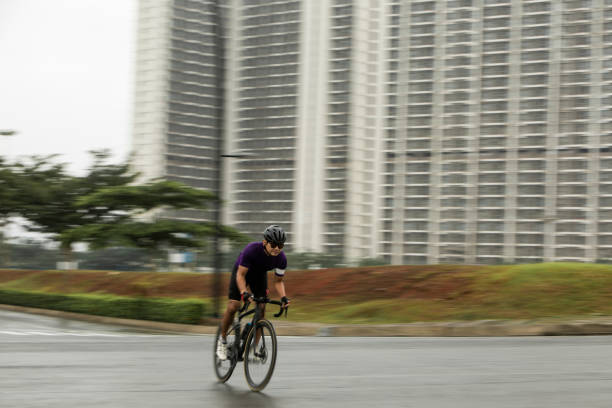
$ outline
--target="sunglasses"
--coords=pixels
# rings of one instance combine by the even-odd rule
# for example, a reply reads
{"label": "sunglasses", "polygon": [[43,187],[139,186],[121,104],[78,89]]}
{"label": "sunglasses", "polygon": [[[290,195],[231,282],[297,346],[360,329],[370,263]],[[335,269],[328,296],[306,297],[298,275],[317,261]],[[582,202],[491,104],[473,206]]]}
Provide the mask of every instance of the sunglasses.
{"label": "sunglasses", "polygon": [[285,244],[280,244],[268,242],[272,249],[274,249],[278,247],[279,249],[283,249],[284,245]]}

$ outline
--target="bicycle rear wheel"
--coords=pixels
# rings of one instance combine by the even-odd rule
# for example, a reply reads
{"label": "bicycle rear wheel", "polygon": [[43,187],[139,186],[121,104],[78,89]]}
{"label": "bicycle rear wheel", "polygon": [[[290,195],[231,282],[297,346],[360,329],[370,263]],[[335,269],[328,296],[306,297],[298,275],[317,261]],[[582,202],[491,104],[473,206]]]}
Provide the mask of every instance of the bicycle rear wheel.
{"label": "bicycle rear wheel", "polygon": [[223,360],[219,359],[216,353],[217,342],[218,342],[221,335],[221,326],[219,326],[215,338],[213,346],[213,362],[216,375],[221,382],[226,382],[232,374],[237,363],[237,355],[235,355],[234,346],[235,342],[239,341],[235,333],[235,327],[233,326],[229,329],[226,337],[227,341],[227,359]]}
{"label": "bicycle rear wheel", "polygon": [[244,362],[245,374],[247,382],[251,390],[256,391],[262,390],[268,383],[273,373],[275,365],[277,352],[277,342],[275,330],[270,322],[266,320],[260,320],[250,332],[246,341]]}

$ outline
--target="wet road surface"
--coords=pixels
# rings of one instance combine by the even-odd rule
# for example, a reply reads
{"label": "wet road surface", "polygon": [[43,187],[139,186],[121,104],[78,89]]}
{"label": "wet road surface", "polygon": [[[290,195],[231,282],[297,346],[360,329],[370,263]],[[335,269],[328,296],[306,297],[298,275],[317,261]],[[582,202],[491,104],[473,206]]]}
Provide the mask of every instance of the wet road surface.
{"label": "wet road surface", "polygon": [[600,336],[578,337],[442,338],[369,338],[279,337],[279,358],[274,375],[268,387],[260,394],[248,391],[241,363],[227,384],[217,384],[212,367],[212,335],[169,335],[135,331],[131,329],[0,311],[0,408],[61,407],[200,407],[378,407],[471,407],[610,407],[612,399],[612,337]]}

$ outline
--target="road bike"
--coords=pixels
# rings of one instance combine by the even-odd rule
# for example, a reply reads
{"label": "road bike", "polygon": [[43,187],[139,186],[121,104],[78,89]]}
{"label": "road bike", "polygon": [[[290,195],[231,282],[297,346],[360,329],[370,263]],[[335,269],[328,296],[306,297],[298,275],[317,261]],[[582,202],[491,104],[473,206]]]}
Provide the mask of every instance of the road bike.
{"label": "road bike", "polygon": [[[237,317],[227,333],[227,360],[221,360],[217,357],[216,346],[221,334],[221,324],[218,328],[213,348],[215,373],[221,382],[226,382],[231,376],[238,362],[243,360],[246,380],[251,390],[260,392],[269,382],[274,370],[277,354],[277,338],[273,325],[269,320],[261,319],[261,309],[259,305],[272,304],[281,306],[280,311],[273,317],[280,317],[284,311],[287,315],[287,308],[283,309],[280,301],[272,300],[266,297],[258,298],[252,298],[252,302],[245,303],[238,312]],[[251,321],[242,326],[241,321],[248,315],[253,315]],[[248,310],[250,303],[254,303],[254,309]]]}

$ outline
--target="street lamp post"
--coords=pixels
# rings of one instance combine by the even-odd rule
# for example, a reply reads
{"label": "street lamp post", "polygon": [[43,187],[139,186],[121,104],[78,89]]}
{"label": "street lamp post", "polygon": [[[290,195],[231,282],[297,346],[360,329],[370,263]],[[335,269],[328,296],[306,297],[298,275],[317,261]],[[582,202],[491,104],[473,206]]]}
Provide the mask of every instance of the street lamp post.
{"label": "street lamp post", "polygon": [[213,246],[214,266],[213,293],[213,303],[212,318],[219,318],[219,307],[221,288],[221,268],[220,245],[221,225],[222,219],[221,212],[222,200],[223,154],[224,137],[225,93],[224,89],[225,73],[224,67],[225,51],[223,21],[221,14],[222,10],[219,0],[215,0],[214,5],[214,12],[215,70],[217,85],[216,90],[217,108],[217,140],[215,164],[216,164],[215,192],[217,195],[217,199],[214,212],[215,229]]}
{"label": "street lamp post", "polygon": [[220,245],[222,222],[222,214],[223,180],[223,158],[239,158],[252,157],[252,155],[247,153],[236,153],[234,154],[220,154],[217,160],[217,167],[218,175],[216,179],[216,189],[217,199],[215,209],[215,232],[213,244],[214,269],[213,290],[213,304],[212,317],[216,318],[220,317],[221,278],[222,260]]}
{"label": "street lamp post", "polygon": [[215,72],[217,84],[216,88],[217,110],[217,124],[216,128],[217,132],[216,136],[217,142],[216,148],[215,167],[217,173],[214,186],[217,199],[214,211],[214,218],[215,228],[213,244],[214,269],[213,286],[213,309],[211,315],[214,319],[220,317],[221,278],[222,260],[221,254],[220,241],[222,234],[222,208],[223,186],[223,158],[241,158],[251,156],[247,153],[224,154],[225,103],[225,69],[224,65],[225,55],[225,38],[222,11],[221,0],[215,0],[214,5],[215,61]]}

